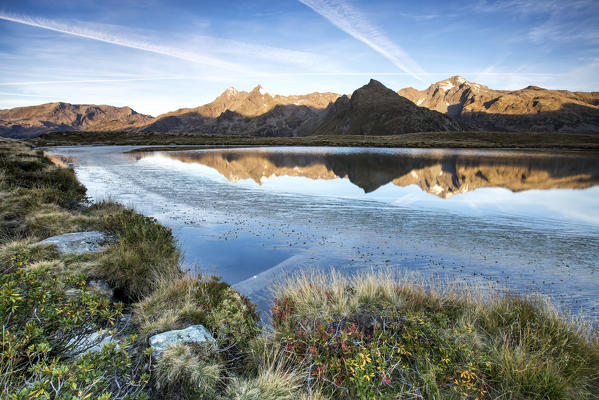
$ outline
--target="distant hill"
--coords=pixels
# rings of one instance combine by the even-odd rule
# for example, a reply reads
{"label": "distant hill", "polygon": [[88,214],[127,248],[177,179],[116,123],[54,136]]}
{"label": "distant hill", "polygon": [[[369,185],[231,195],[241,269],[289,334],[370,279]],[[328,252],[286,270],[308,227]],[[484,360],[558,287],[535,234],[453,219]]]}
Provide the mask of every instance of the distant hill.
{"label": "distant hill", "polygon": [[22,107],[5,110],[0,110],[0,136],[9,137],[33,137],[50,131],[71,130],[109,131],[129,129],[138,126],[142,126],[153,120],[151,116],[140,114],[128,107],[116,107],[105,105],[75,105],[61,102],[57,102],[28,107]]}
{"label": "distant hill", "polygon": [[401,89],[397,93],[418,105],[458,118],[469,127],[480,130],[505,131],[570,132],[599,132],[599,92],[572,92],[565,90],[549,90],[534,86],[529,86],[523,89],[510,91],[491,89],[483,85],[471,82],[459,76],[455,76],[433,84],[423,91],[412,88]]}
{"label": "distant hill", "polygon": [[406,88],[395,92],[373,79],[350,96],[327,92],[288,96],[271,95],[259,85],[249,92],[228,88],[212,102],[195,108],[185,108],[154,117],[138,113],[128,107],[116,107],[104,105],[76,105],[65,103],[50,103],[37,106],[0,110],[0,136],[27,138],[54,131],[125,131],[175,133],[194,133],[253,136],[275,136],[344,135],[390,135],[415,132],[465,130],[559,132],[599,132],[599,92],[572,92],[564,90],[548,90],[533,86],[513,91],[494,90],[457,76],[433,84],[425,90]]}

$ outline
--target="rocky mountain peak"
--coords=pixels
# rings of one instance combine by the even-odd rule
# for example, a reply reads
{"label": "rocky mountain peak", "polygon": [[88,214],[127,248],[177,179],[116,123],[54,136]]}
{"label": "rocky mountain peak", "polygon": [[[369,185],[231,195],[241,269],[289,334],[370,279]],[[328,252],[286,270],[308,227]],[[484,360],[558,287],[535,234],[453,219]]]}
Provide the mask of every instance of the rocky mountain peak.
{"label": "rocky mountain peak", "polygon": [[412,102],[372,78],[369,83],[353,92],[351,98],[344,96],[338,98],[333,107],[329,107],[326,115],[322,118],[323,122],[314,134],[338,134],[385,135],[427,131],[461,130],[460,125],[440,113],[415,106]]}
{"label": "rocky mountain peak", "polygon": [[369,104],[386,103],[390,101],[395,101],[401,97],[392,90],[388,88],[380,82],[373,79],[371,79],[368,84],[356,90],[351,96],[351,103],[367,103]]}
{"label": "rocky mountain peak", "polygon": [[599,95],[590,93],[549,90],[536,86],[529,86],[520,90],[494,90],[478,83],[470,82],[459,76],[454,76],[445,80],[440,81],[423,90],[416,90],[412,88],[401,89],[398,93],[420,106],[456,117],[476,129],[511,131],[536,131],[543,132],[550,131],[595,132],[599,131]]}
{"label": "rocky mountain peak", "polygon": [[538,86],[532,85],[530,85],[525,88],[522,90],[526,90],[543,91],[548,89],[546,89]]}
{"label": "rocky mountain peak", "polygon": [[258,94],[261,96],[266,96],[266,95],[270,96],[270,94],[259,84],[249,93],[252,94]]}

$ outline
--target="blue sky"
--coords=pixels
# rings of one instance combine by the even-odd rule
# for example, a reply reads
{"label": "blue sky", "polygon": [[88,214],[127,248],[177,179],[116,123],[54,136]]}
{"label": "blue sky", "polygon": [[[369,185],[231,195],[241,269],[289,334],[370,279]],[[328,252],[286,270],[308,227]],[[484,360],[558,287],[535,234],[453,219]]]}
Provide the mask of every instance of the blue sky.
{"label": "blue sky", "polygon": [[434,82],[456,74],[496,89],[517,89],[533,84],[548,88],[590,91],[599,90],[599,0],[508,0],[502,1],[468,0],[296,0],[174,1],[146,0],[130,1],[0,0],[0,109],[58,101],[132,106],[137,111],[154,115],[184,107],[193,107],[209,102],[230,85],[247,91],[260,83],[270,93],[289,95],[321,91],[349,93],[374,78],[395,90],[410,86],[422,89]]}

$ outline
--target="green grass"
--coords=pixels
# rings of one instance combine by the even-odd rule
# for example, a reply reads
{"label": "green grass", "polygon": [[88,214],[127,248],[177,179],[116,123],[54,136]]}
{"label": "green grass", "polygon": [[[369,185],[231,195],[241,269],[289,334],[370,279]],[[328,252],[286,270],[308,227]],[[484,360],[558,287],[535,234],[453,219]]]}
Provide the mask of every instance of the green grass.
{"label": "green grass", "polygon": [[170,229],[159,224],[155,219],[137,214],[132,210],[126,209],[114,214],[107,215],[103,220],[103,230],[115,236],[116,240],[107,256],[101,264],[97,271],[98,277],[107,281],[118,290],[125,300],[138,300],[151,293],[160,279],[174,280],[182,275],[179,269],[180,251]]}
{"label": "green grass", "polygon": [[59,132],[47,133],[31,140],[37,146],[60,145],[82,145],[99,144],[122,145],[192,145],[215,146],[229,145],[234,146],[254,145],[277,146],[341,146],[364,147],[411,147],[434,148],[538,148],[599,150],[599,134],[553,133],[491,132],[463,131],[465,132],[427,132],[385,136],[358,136],[346,135],[294,137],[255,137],[191,134],[146,133],[132,132]]}

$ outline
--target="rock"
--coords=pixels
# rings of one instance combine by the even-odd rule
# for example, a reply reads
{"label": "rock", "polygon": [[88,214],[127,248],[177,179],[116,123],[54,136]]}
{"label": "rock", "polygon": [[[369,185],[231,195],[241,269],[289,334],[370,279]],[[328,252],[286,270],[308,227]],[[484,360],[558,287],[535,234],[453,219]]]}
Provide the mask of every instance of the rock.
{"label": "rock", "polygon": [[109,286],[107,282],[100,280],[92,280],[87,284],[91,287],[95,289],[95,290],[109,298],[113,298],[114,296],[114,289]]}
{"label": "rock", "polygon": [[[105,330],[101,330],[90,334],[82,340],[78,342],[72,350],[72,354],[77,357],[89,351],[93,353],[101,351],[104,346],[110,343],[119,341],[116,339]],[[74,344],[72,341],[70,344]]]}
{"label": "rock", "polygon": [[50,237],[36,244],[52,244],[56,246],[59,253],[73,253],[78,254],[88,252],[99,251],[105,249],[105,244],[109,241],[109,237],[103,233],[95,231],[90,231],[86,232],[76,232]]}
{"label": "rock", "polygon": [[171,345],[179,343],[211,343],[215,345],[216,341],[209,331],[203,325],[193,325],[181,330],[174,330],[165,332],[152,336],[149,340],[152,351],[152,355],[157,359],[159,359],[163,352]]}

